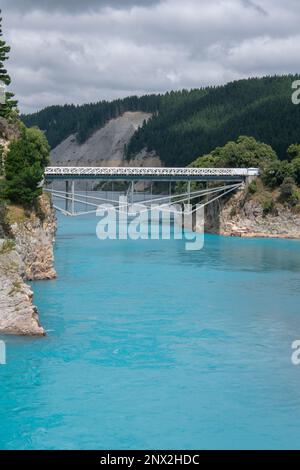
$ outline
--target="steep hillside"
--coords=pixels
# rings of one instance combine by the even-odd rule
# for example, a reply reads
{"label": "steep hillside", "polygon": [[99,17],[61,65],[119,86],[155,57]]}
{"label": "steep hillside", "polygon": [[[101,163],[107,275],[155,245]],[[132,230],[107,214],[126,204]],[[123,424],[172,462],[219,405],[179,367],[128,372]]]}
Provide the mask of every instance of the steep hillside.
{"label": "steep hillside", "polygon": [[126,146],[137,129],[152,116],[150,114],[142,112],[127,112],[115,119],[110,120],[105,126],[99,129],[88,139],[83,144],[79,144],[74,133],[68,137],[54,149],[51,152],[51,163],[54,165],[79,166],[120,166],[124,164],[124,154]]}
{"label": "steep hillside", "polygon": [[184,94],[180,97],[176,93],[168,98],[161,107],[161,111],[156,115],[134,135],[128,147],[129,159],[143,148],[155,151],[166,165],[172,166],[177,165],[184,166],[190,163],[197,157],[208,153],[216,147],[221,146],[230,140],[234,140],[241,135],[250,135],[267,144],[271,145],[281,159],[286,158],[286,150],[290,144],[300,142],[300,107],[293,104],[291,99],[292,91],[292,82],[300,76],[285,76],[283,77],[268,77],[260,79],[251,79],[234,82],[221,87],[206,89],[204,93],[191,92]]}
{"label": "steep hillside", "polygon": [[81,144],[85,142],[95,131],[104,126],[112,119],[118,118],[128,111],[134,112],[139,111],[147,113],[152,113],[157,111],[160,107],[160,103],[161,99],[160,95],[148,95],[140,97],[133,96],[123,99],[115,100],[111,102],[103,101],[96,103],[86,104],[81,106],[69,105],[48,107],[36,113],[30,115],[20,116],[27,127],[37,126],[45,132],[51,148],[54,148],[69,136],[75,133],[77,141]]}
{"label": "steep hillside", "polygon": [[[117,119],[127,112],[136,112],[151,113],[152,117],[133,135],[126,149],[127,160],[131,159],[142,151],[152,152],[159,156],[166,166],[185,166],[201,155],[207,154],[217,146],[222,146],[229,140],[234,140],[240,135],[249,135],[272,146],[282,160],[286,157],[286,149],[290,144],[299,142],[300,128],[300,106],[295,106],[291,100],[293,81],[299,79],[299,75],[291,75],[240,80],[223,86],[166,93],[165,95],[150,95],[139,98],[133,97],[110,102],[103,102],[81,106],[70,105],[49,107],[37,113],[21,117],[27,126],[37,125],[45,131],[52,149],[68,138],[63,147],[67,155],[75,150],[76,156],[81,155],[74,143],[84,144],[88,141],[94,145],[91,137],[96,132],[98,140],[98,131],[113,119]],[[87,159],[98,160],[98,155],[94,146],[92,152],[87,152]],[[86,152],[84,145],[81,150]]]}

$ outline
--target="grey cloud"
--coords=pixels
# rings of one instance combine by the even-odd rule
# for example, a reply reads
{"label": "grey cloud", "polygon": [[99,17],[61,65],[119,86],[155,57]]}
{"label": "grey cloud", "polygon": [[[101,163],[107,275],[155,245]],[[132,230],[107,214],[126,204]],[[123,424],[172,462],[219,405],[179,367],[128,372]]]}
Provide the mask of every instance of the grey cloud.
{"label": "grey cloud", "polygon": [[39,10],[51,12],[56,11],[60,11],[69,12],[70,14],[79,12],[96,11],[105,7],[109,7],[113,9],[118,8],[125,9],[134,6],[148,6],[159,2],[159,0],[2,0],[2,6],[4,11],[9,10],[15,10],[25,12],[29,12],[33,10]]}
{"label": "grey cloud", "polygon": [[251,0],[241,0],[243,4],[247,7],[255,9],[257,11],[262,14],[267,16],[268,14],[268,12],[257,3],[255,1]]}
{"label": "grey cloud", "polygon": [[[48,105],[69,102],[80,103],[153,92],[162,92],[173,89],[187,88],[224,83],[228,81],[255,75],[296,72],[300,70],[300,36],[299,32],[300,2],[292,0],[232,0],[162,0],[154,5],[149,2],[116,2],[123,5],[122,9],[108,9],[78,12],[74,15],[67,11],[53,12],[32,9],[26,16],[16,10],[8,9],[6,15],[3,10],[5,38],[11,46],[10,60],[7,65],[12,79],[12,87],[18,98],[22,111],[32,111]],[[102,4],[106,3],[89,1],[81,4]],[[138,4],[144,7],[132,9],[128,6]]]}

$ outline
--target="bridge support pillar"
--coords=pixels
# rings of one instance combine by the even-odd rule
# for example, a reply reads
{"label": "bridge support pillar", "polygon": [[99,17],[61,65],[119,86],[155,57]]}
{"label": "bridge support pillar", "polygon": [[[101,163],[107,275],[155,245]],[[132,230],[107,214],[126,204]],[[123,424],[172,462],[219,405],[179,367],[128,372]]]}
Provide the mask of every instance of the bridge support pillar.
{"label": "bridge support pillar", "polygon": [[132,181],[131,184],[131,204],[135,203],[134,202],[134,181]]}
{"label": "bridge support pillar", "polygon": [[245,183],[247,187],[252,181],[253,181],[258,178],[256,177],[258,176],[251,175],[249,177],[248,175],[245,179]]}
{"label": "bridge support pillar", "polygon": [[189,179],[188,184],[188,189],[187,187],[188,191],[188,203],[190,206],[191,198],[190,200],[191,194],[191,182]]}
{"label": "bridge support pillar", "polygon": [[75,214],[75,182],[74,180],[70,181],[68,180],[64,183],[66,183],[65,196],[66,196],[65,203],[65,210],[73,215]]}
{"label": "bridge support pillar", "polygon": [[71,185],[71,194],[72,192],[71,201],[71,212],[73,216],[75,213],[75,182],[76,181],[72,180]]}
{"label": "bridge support pillar", "polygon": [[69,204],[70,200],[69,202],[70,186],[70,181],[66,180],[68,181],[65,181],[65,197],[66,195],[65,204],[65,208],[66,212],[69,212]]}

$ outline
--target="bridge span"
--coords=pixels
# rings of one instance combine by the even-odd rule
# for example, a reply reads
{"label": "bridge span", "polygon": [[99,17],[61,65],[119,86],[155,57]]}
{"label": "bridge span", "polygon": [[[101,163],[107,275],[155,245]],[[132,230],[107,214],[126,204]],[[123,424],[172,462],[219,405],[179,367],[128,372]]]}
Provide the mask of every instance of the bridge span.
{"label": "bridge span", "polygon": [[[54,207],[67,215],[83,215],[82,211],[76,214],[75,205],[84,205],[92,207],[93,213],[104,198],[93,195],[85,195],[81,193],[75,193],[75,182],[79,180],[98,180],[112,182],[115,180],[130,182],[126,195],[132,204],[134,201],[134,193],[135,183],[149,180],[151,189],[149,203],[153,202],[152,189],[153,182],[169,182],[169,194],[160,199],[164,199],[166,204],[170,205],[176,202],[182,202],[186,201],[189,203],[197,198],[201,197],[214,196],[205,205],[231,192],[236,190],[245,183],[249,182],[260,174],[258,168],[193,168],[189,167],[181,168],[143,167],[61,167],[46,167],[44,181],[46,186],[45,191],[51,192],[54,199],[62,199],[66,202],[64,209],[56,205]],[[206,190],[200,189],[191,193],[191,181],[204,182],[222,181],[224,183],[220,187],[206,188]],[[178,194],[172,194],[172,182],[186,181],[187,185],[187,192]],[[58,180],[65,181],[66,186],[64,192],[53,188],[48,190],[47,185],[50,183]],[[106,202],[117,204],[116,200],[108,200],[106,197]],[[84,213],[89,213],[92,211],[87,211]]]}
{"label": "bridge span", "polygon": [[84,180],[82,179],[105,180],[109,181],[111,180],[138,181],[142,180],[161,181],[222,181],[239,182],[254,178],[259,175],[259,169],[255,168],[195,168],[187,167],[181,168],[143,167],[47,167],[45,171],[45,181],[62,180]]}

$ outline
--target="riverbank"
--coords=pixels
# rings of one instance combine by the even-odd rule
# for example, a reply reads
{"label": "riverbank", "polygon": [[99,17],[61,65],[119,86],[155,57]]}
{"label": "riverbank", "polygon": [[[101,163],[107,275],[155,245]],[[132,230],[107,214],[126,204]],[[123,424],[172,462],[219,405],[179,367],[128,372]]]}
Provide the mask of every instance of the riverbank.
{"label": "riverbank", "polygon": [[55,212],[47,195],[42,195],[39,199],[39,211],[27,213],[23,208],[8,205],[6,219],[6,226],[1,236],[6,232],[6,236],[0,240],[0,333],[22,335],[45,335],[45,330],[40,324],[38,311],[33,302],[33,292],[25,281],[51,279],[56,277],[54,266],[53,246],[56,228]]}
{"label": "riverbank", "polygon": [[[205,229],[207,233],[217,234],[225,236],[252,238],[270,238],[293,239],[300,239],[300,214],[285,204],[278,202],[274,203],[272,199],[264,199],[250,193],[248,186],[239,191],[234,195],[229,198],[221,199],[207,206],[205,210]],[[273,194],[274,201],[278,196]],[[195,227],[196,232],[198,227]]]}

